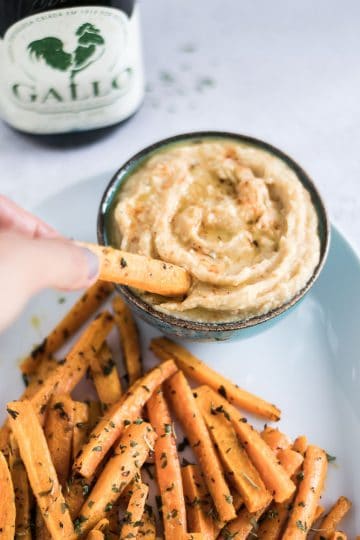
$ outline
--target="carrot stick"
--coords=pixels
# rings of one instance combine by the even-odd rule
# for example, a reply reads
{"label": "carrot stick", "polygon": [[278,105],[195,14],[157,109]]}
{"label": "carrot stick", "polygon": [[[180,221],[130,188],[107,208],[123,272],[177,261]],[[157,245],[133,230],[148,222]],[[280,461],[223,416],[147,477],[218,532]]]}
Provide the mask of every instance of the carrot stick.
{"label": "carrot stick", "polygon": [[217,511],[221,520],[227,521],[234,518],[236,514],[235,509],[232,503],[232,498],[228,486],[225,481],[217,455],[211,441],[207,428],[194,398],[190,387],[185,378],[183,372],[179,371],[166,382],[167,392],[176,415],[181,423],[201,467],[207,486],[212,497]]}
{"label": "carrot stick", "polygon": [[224,397],[230,402],[250,412],[269,419],[275,420],[279,420],[280,416],[280,412],[277,407],[250,393],[240,388],[232,382],[221,375],[208,366],[184,348],[176,343],[166,338],[156,338],[151,341],[150,348],[159,359],[166,360],[172,357],[178,365],[184,372],[188,376],[203,384],[208,385]]}
{"label": "carrot stick", "polygon": [[303,456],[299,453],[289,448],[277,451],[277,456],[279,462],[290,478],[299,471],[301,467],[304,460]]}
{"label": "carrot stick", "polygon": [[0,481],[1,491],[0,514],[0,524],[1,540],[13,540],[15,533],[16,513],[14,488],[9,468],[4,455],[0,451]]}
{"label": "carrot stick", "polygon": [[331,535],[335,533],[339,524],[348,512],[352,505],[350,501],[345,497],[341,496],[323,519],[317,528],[320,531],[315,534],[314,540],[318,540],[323,539],[327,540],[331,538]]}
{"label": "carrot stick", "polygon": [[73,428],[72,451],[72,459],[74,460],[86,440],[87,436],[89,417],[89,408],[87,404],[82,402],[74,401],[74,411]]}
{"label": "carrot stick", "polygon": [[105,342],[97,355],[93,355],[90,362],[91,375],[99,398],[102,403],[105,410],[111,405],[119,400],[122,394],[121,384],[116,365],[112,358],[112,353]]}
{"label": "carrot stick", "polygon": [[130,499],[125,516],[124,524],[121,530],[120,540],[126,540],[130,538],[135,538],[139,530],[141,522],[149,489],[147,485],[141,482],[138,482],[135,487]]}
{"label": "carrot stick", "polygon": [[232,538],[236,538],[236,540],[246,540],[254,529],[256,535],[256,530],[258,526],[258,520],[261,516],[263,512],[251,513],[245,508],[243,508],[235,519],[229,522],[221,532],[218,540],[227,540]]}
{"label": "carrot stick", "polygon": [[[106,512],[110,511],[112,507],[128,484],[135,478],[139,478],[139,472],[149,452],[150,447],[153,447],[156,439],[156,435],[150,424],[143,422],[138,424],[136,420],[135,423],[130,425],[124,432],[119,443],[116,447],[114,456],[110,458],[97,480],[82,508],[78,517],[75,521],[75,529],[80,534],[88,532],[101,519],[106,516]],[[92,441],[93,446],[91,450],[95,453],[102,452],[96,440]]]}
{"label": "carrot stick", "polygon": [[297,451],[299,453],[304,456],[305,453],[308,445],[307,437],[304,435],[303,435],[296,438],[293,444],[293,450]]}
{"label": "carrot stick", "polygon": [[112,303],[114,312],[114,317],[119,333],[121,346],[125,362],[130,386],[141,376],[142,372],[140,353],[140,346],[137,326],[129,308],[120,296],[116,295],[114,298]]}
{"label": "carrot stick", "polygon": [[49,399],[52,394],[63,394],[70,393],[85,374],[89,364],[89,358],[92,353],[98,351],[112,327],[113,323],[113,318],[107,311],[99,315],[86,329],[80,337],[78,341],[67,356],[65,362],[55,368],[31,398],[31,403],[40,416],[42,423],[44,420],[45,407]]}
{"label": "carrot stick", "polygon": [[65,538],[70,539],[74,538],[74,531],[72,522],[62,494],[61,489],[41,425],[31,403],[27,401],[11,402],[7,404],[7,411],[9,415],[10,425],[18,444],[22,461],[26,469],[30,484],[47,527],[53,539],[56,540]]}
{"label": "carrot stick", "polygon": [[31,519],[31,497],[30,488],[25,468],[20,456],[19,449],[15,438],[12,434],[10,437],[10,443],[9,466],[11,474],[15,497],[16,514],[15,537],[25,540],[31,540],[32,537],[30,525]]}
{"label": "carrot stick", "polygon": [[100,261],[100,279],[133,287],[165,296],[177,296],[185,294],[190,289],[191,281],[189,273],[185,269],[163,261],[140,255],[118,250],[108,246],[102,246],[94,244],[83,243],[81,244],[94,252],[98,257]]}
{"label": "carrot stick", "polygon": [[280,450],[283,450],[291,447],[291,439],[284,433],[280,432],[278,428],[274,428],[267,426],[261,433],[262,438],[271,449],[272,451],[276,453]]}
{"label": "carrot stick", "polygon": [[211,412],[212,408],[221,412],[230,419],[236,434],[259,473],[267,489],[272,493],[275,500],[281,502],[287,500],[295,490],[295,486],[287,474],[278,462],[277,458],[255,429],[244,419],[235,407],[230,404],[213,390],[206,386],[202,386],[195,389],[194,394],[203,408]]}
{"label": "carrot stick", "polygon": [[[91,476],[108,451],[122,433],[124,428],[127,423],[135,420],[140,414],[142,409],[157,387],[177,370],[175,363],[171,360],[160,365],[149,372],[135,383],[118,402],[111,407],[95,427],[90,436],[89,442],[85,445],[75,461],[75,468],[82,476],[87,477]],[[93,452],[93,446],[101,447],[101,451]]]}
{"label": "carrot stick", "polygon": [[21,367],[22,372],[26,374],[33,374],[38,368],[43,359],[59,350],[71,336],[75,334],[80,328],[100,306],[110,294],[113,290],[113,285],[98,281],[94,285],[87,290],[75,303],[65,316],[55,327],[45,340],[22,362]]}
{"label": "carrot stick", "polygon": [[163,522],[165,534],[165,538],[170,540],[178,536],[181,537],[186,531],[186,513],[180,466],[176,445],[175,435],[173,431],[173,425],[169,410],[161,388],[158,388],[148,401],[147,408],[150,421],[158,437],[155,444],[155,454],[156,476],[161,496],[162,504]]}
{"label": "carrot stick", "polygon": [[181,469],[183,483],[186,500],[186,505],[188,528],[192,531],[202,533],[205,540],[214,540],[217,536],[215,532],[214,511],[213,502],[203,480],[199,467],[196,465],[187,465]]}
{"label": "carrot stick", "polygon": [[271,501],[272,497],[266,488],[258,472],[250,460],[243,446],[240,446],[234,429],[226,410],[221,406],[216,407],[207,398],[203,399],[200,395],[196,400],[210,433],[211,437],[218,452],[225,469],[226,477],[234,486],[241,496],[247,509],[252,513],[259,511],[267,507]]}
{"label": "carrot stick", "polygon": [[323,488],[327,470],[327,461],[325,452],[321,449],[315,446],[309,446],[306,452],[303,467],[303,478],[300,483],[295,499],[293,507],[283,536],[283,540],[300,540],[306,538],[315,516],[316,511]]}
{"label": "carrot stick", "polygon": [[201,533],[193,532],[191,533],[189,533],[185,536],[186,540],[205,540],[205,536]]}
{"label": "carrot stick", "polygon": [[58,479],[62,487],[65,487],[69,475],[72,453],[72,443],[74,424],[74,404],[69,394],[57,395],[52,397],[48,405],[44,431],[52,461],[57,474]]}
{"label": "carrot stick", "polygon": [[145,509],[141,521],[142,523],[140,527],[136,536],[136,540],[156,540],[156,529],[155,520],[153,514],[152,507],[145,504]]}

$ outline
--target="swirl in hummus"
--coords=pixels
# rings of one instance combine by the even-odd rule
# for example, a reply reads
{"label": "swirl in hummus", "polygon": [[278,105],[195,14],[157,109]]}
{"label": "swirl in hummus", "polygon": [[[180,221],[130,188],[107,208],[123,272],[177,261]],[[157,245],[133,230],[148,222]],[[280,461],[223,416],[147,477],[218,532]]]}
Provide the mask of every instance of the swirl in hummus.
{"label": "swirl in hummus", "polygon": [[175,300],[138,292],[142,298],[160,310],[182,318],[207,322],[239,320],[263,314],[287,302],[306,285],[319,261],[320,251],[317,216],[309,194],[291,168],[281,159],[258,147],[228,139],[220,140],[204,139],[200,141],[188,141],[168,146],[152,155],[131,174],[120,190],[113,216],[117,235],[121,249],[150,256],[185,267],[192,274],[193,284],[186,297]]}

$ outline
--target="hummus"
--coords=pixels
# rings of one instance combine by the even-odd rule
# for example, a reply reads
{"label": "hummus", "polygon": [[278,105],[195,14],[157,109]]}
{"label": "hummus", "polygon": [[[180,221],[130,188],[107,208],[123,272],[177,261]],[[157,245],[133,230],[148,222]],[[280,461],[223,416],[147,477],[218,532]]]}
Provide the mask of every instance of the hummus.
{"label": "hummus", "polygon": [[154,257],[186,268],[192,276],[193,284],[187,296],[175,300],[138,292],[140,296],[160,310],[182,318],[206,322],[240,320],[263,314],[287,302],[306,285],[319,261],[320,251],[317,216],[309,194],[291,168],[281,159],[258,147],[228,139],[205,139],[198,141],[186,141],[167,146],[153,154],[132,173],[120,189],[113,216],[119,246],[124,250]]}

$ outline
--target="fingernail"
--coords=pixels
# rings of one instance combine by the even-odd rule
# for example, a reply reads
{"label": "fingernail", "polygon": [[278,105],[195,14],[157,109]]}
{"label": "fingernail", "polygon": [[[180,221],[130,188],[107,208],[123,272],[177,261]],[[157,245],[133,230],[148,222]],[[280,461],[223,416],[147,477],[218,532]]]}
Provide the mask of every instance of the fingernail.
{"label": "fingernail", "polygon": [[81,248],[83,251],[87,260],[88,268],[88,277],[89,281],[92,281],[96,279],[99,273],[100,267],[100,263],[98,258],[93,252],[86,248]]}

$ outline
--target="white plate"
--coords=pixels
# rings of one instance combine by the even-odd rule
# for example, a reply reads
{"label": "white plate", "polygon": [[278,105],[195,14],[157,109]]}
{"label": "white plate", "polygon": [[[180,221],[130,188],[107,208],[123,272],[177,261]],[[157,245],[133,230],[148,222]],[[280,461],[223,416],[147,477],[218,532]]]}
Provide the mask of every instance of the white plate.
{"label": "white plate", "polygon": [[[360,398],[359,385],[360,363],[360,261],[343,238],[334,228],[329,259],[321,276],[311,292],[297,308],[276,325],[263,333],[247,340],[217,344],[188,344],[189,348],[202,359],[243,387],[277,404],[284,412],[279,426],[293,437],[305,433],[311,442],[325,448],[329,454],[337,456],[336,465],[329,465],[329,474],[323,502],[326,508],[340,495],[346,495],[354,502],[354,508],[342,527],[351,535],[360,534],[360,464]],[[47,291],[33,299],[19,320],[0,337],[0,382],[2,414],[4,418],[5,403],[20,395],[22,388],[21,378],[17,368],[19,359],[25,355],[33,345],[43,338],[68,308],[77,294],[68,295],[65,304],[57,302],[63,294]],[[97,205],[111,173],[78,184],[46,201],[36,210],[38,214],[67,235],[81,240],[95,240]],[[149,339],[158,333],[145,323],[140,323],[145,367],[154,364],[154,359],[147,349]]]}

